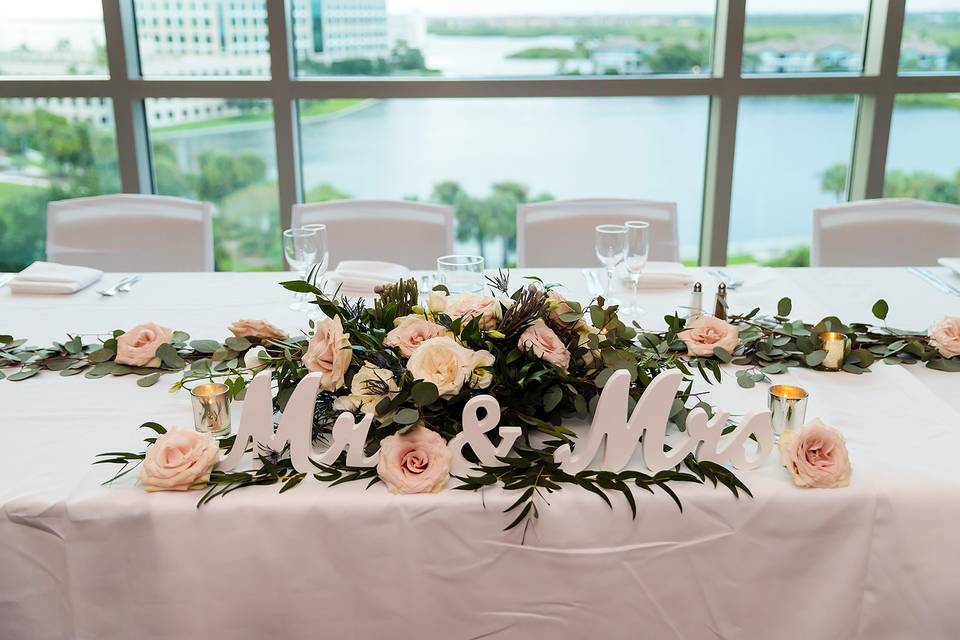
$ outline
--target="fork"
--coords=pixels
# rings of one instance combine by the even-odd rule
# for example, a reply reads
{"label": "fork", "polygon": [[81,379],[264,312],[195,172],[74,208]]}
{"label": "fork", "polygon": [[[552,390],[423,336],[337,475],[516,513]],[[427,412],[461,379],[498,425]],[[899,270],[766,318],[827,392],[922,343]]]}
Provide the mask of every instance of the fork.
{"label": "fork", "polygon": [[926,281],[933,286],[943,292],[951,295],[960,296],[960,289],[934,275],[930,270],[922,268],[913,267],[909,267],[908,271]]}
{"label": "fork", "polygon": [[127,282],[123,284],[118,287],[118,292],[125,293],[130,291],[135,284],[141,280],[141,275],[136,275],[129,278]]}
{"label": "fork", "polygon": [[727,290],[733,290],[743,285],[743,280],[736,280],[732,278],[725,272],[719,269],[708,270],[708,273],[719,280],[725,285]]}
{"label": "fork", "polygon": [[131,280],[139,276],[125,276],[113,286],[106,289],[102,289],[97,291],[98,294],[105,297],[111,297],[117,294],[121,287],[127,284]]}

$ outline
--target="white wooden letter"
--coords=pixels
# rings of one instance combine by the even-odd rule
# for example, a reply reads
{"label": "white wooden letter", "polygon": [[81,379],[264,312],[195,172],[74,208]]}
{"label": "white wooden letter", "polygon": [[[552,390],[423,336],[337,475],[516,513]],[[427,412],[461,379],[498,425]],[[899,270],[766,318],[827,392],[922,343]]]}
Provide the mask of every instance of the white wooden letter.
{"label": "white wooden letter", "polygon": [[[448,447],[453,455],[451,474],[456,475],[477,475],[477,471],[471,471],[475,464],[467,460],[462,453],[463,447],[469,444],[482,465],[491,466],[500,464],[496,456],[505,458],[522,432],[519,427],[500,427],[498,431],[501,438],[499,446],[495,447],[485,434],[497,426],[501,415],[499,403],[492,396],[482,395],[470,399],[464,407],[462,417],[462,431],[449,441]],[[478,414],[482,407],[487,414],[481,419]]]}

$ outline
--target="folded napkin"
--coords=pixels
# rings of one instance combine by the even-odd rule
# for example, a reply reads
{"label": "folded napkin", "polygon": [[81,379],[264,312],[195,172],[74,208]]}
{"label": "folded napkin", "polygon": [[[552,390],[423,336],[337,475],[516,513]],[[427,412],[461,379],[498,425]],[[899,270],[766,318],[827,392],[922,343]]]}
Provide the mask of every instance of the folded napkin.
{"label": "folded napkin", "polygon": [[[665,289],[686,287],[694,282],[693,277],[679,263],[659,262],[652,262],[647,264],[640,276],[638,285],[638,289]],[[622,265],[618,270],[618,275],[626,285],[632,287],[632,281],[626,269]]]}
{"label": "folded napkin", "polygon": [[939,258],[938,261],[941,266],[947,267],[953,270],[956,274],[960,275],[960,258]]}
{"label": "folded napkin", "polygon": [[10,280],[9,285],[12,292],[17,293],[40,294],[70,294],[81,290],[91,285],[102,277],[103,272],[92,268],[37,261],[26,268]]}
{"label": "folded napkin", "polygon": [[410,271],[404,266],[388,262],[374,261],[347,260],[339,263],[336,270],[328,275],[327,279],[328,285],[326,289],[331,292],[339,286],[341,294],[353,297],[371,297],[375,295],[374,288],[379,285],[393,283],[410,276]]}

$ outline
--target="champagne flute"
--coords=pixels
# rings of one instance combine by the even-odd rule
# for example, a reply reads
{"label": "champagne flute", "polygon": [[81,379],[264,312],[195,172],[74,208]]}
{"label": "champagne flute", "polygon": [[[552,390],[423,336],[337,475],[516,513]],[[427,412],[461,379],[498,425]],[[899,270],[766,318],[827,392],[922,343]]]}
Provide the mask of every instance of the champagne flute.
{"label": "champagne flute", "polygon": [[[298,273],[300,279],[305,279],[307,268],[315,261],[317,254],[316,231],[311,229],[301,229],[288,229],[283,232],[283,245],[285,258],[292,270]],[[293,310],[302,312],[305,308],[301,294],[295,295],[296,300],[289,306]]]}
{"label": "champagne flute", "polygon": [[626,228],[621,225],[600,225],[595,228],[595,253],[601,263],[606,267],[607,275],[607,283],[604,294],[607,305],[619,303],[610,297],[616,265],[624,259],[626,248]]}
{"label": "champagne flute", "polygon": [[628,311],[632,314],[638,316],[646,312],[639,306],[639,295],[638,291],[640,276],[648,260],[650,245],[650,223],[643,221],[628,221],[624,225],[626,229],[626,247],[624,263],[633,287],[633,302]]}

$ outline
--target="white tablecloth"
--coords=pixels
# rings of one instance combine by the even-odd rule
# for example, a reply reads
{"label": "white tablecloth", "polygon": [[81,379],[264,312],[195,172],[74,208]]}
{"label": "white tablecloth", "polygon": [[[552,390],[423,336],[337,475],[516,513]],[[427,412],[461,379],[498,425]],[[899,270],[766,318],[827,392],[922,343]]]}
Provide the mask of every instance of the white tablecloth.
{"label": "white tablecloth", "polygon": [[[240,490],[196,510],[197,494],[143,493],[132,479],[101,487],[111,470],[90,465],[96,452],[140,449],[143,435],[135,427],[147,420],[190,426],[189,397],[166,392],[175,375],[146,390],[131,377],[91,380],[44,374],[22,383],[0,382],[0,639],[58,638],[396,638],[664,638],[873,639],[956,638],[960,628],[960,564],[956,559],[960,512],[960,375],[880,364],[863,377],[797,370],[776,380],[800,383],[811,392],[808,416],[819,416],[845,433],[854,467],[853,484],[842,490],[797,490],[773,455],[761,470],[740,474],[756,497],[736,500],[724,489],[679,485],[683,515],[666,495],[637,491],[639,514],[633,521],[622,497],[614,496],[612,512],[594,495],[570,488],[554,495],[522,542],[520,529],[504,532],[503,508],[516,497],[492,488],[481,495],[456,491],[414,496],[390,496],[382,485],[328,487],[308,483],[280,496],[275,486]],[[290,294],[275,286],[282,274],[150,274],[128,294],[101,299],[91,289],[69,297],[14,296],[0,289],[0,330],[41,343],[72,334],[92,334],[151,320],[206,338],[223,338],[226,324],[240,317],[265,318],[291,331],[301,330],[305,320],[287,308]],[[919,329],[945,314],[960,315],[960,298],[948,297],[901,269],[730,270],[746,284],[729,295],[734,310],[773,306],[783,294],[794,298],[794,316],[815,320],[832,313],[849,320],[870,320],[870,305],[880,296],[889,300],[891,325]],[[764,406],[766,389],[740,390],[730,374],[724,384],[708,387],[711,402],[737,413]],[[644,325],[660,327],[662,314],[688,302],[685,291],[644,293]],[[572,297],[585,297],[585,284],[579,270],[539,270],[546,280],[569,282]],[[698,271],[709,292],[716,281]]]}

